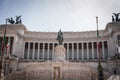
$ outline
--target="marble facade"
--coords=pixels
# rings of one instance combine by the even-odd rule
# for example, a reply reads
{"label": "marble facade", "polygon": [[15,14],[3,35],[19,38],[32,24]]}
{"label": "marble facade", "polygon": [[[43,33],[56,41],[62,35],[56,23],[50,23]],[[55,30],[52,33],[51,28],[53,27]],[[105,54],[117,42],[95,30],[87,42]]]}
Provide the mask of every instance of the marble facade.
{"label": "marble facade", "polygon": [[[6,35],[7,43],[10,39],[10,54],[12,55],[16,55],[19,59],[19,61],[15,62],[16,61],[12,62],[11,60],[11,64],[10,68],[11,68],[13,72],[18,71],[16,70],[20,71],[28,76],[33,73],[30,72],[30,70],[34,70],[38,70],[38,72],[39,73],[35,73],[41,76],[40,80],[45,80],[45,79],[43,79],[42,75],[45,75],[49,77],[50,78],[51,76],[51,80],[55,77],[54,74],[53,69],[55,69],[55,74],[58,74],[57,77],[64,78],[66,78],[62,80],[72,80],[73,76],[72,78],[73,75],[78,74],[79,75],[73,78],[76,80],[81,77],[79,76],[84,76],[83,74],[81,70],[87,75],[92,78],[91,75],[94,76],[98,76],[96,75],[97,64],[98,66],[97,60],[98,62],[98,57],[97,50],[98,52],[96,32],[96,31],[73,32],[63,32],[64,40],[63,45],[65,48],[66,52],[65,54],[67,62],[59,62],[59,66],[62,66],[62,70],[61,67],[58,67],[52,59],[54,59],[55,47],[58,46],[58,42],[56,41],[57,33],[58,32],[36,32],[28,31],[26,27],[24,25],[20,24],[13,24],[15,25],[10,24],[6,26],[4,25],[0,25],[0,46],[2,43],[4,32],[5,26],[6,28]],[[120,68],[117,66],[120,66],[120,65],[119,61],[116,61],[112,60],[115,54],[120,54],[117,46],[120,46],[120,23],[118,22],[112,22],[107,24],[105,29],[104,30],[100,30],[99,32],[101,36],[99,39],[100,45],[101,45],[100,50],[100,58],[102,62],[102,66],[103,66],[105,72],[108,72],[110,75],[115,73],[115,69],[117,74],[120,74]],[[46,71],[46,73],[41,74],[40,75],[39,72],[41,72],[42,73],[42,70]],[[91,73],[91,69],[96,73]],[[73,66],[71,65],[75,65],[78,67]],[[67,71],[68,69],[72,72]],[[56,65],[57,66],[52,66],[52,65]],[[68,77],[65,76],[69,76],[69,79],[68,79]],[[29,77],[24,77],[27,78],[31,78]],[[82,80],[86,80],[86,76],[85,79]],[[29,80],[31,79],[27,79],[25,80]],[[46,80],[47,80],[48,80],[47,77]],[[68,67],[71,66],[70,68]],[[74,72],[73,74],[71,73]],[[1,49],[1,45],[0,47]],[[60,74],[59,72],[60,70]]]}
{"label": "marble facade", "polygon": [[[24,25],[19,25],[19,24],[17,25],[7,25],[7,42],[9,38],[11,41],[11,54],[13,54],[17,56],[22,59],[27,60],[40,61],[52,60],[54,52],[54,49],[58,44],[57,40],[56,42],[57,32],[34,32],[28,31]],[[89,61],[93,61],[98,59],[97,50],[98,50],[97,46],[97,42],[96,31],[87,31],[85,32],[63,32],[64,36],[64,40],[63,45],[65,47],[66,51],[66,59],[69,61]],[[120,42],[117,38],[118,35],[120,35],[119,28],[119,23],[108,23],[105,30],[100,30],[99,32],[101,36],[99,39],[99,41],[101,45],[100,51],[101,53],[100,58],[103,60],[105,60],[114,56],[115,53],[117,53],[116,46],[115,40],[116,41],[120,43]],[[0,37],[0,43],[2,43],[3,36],[4,32],[4,25],[1,25],[0,28],[1,32]]]}

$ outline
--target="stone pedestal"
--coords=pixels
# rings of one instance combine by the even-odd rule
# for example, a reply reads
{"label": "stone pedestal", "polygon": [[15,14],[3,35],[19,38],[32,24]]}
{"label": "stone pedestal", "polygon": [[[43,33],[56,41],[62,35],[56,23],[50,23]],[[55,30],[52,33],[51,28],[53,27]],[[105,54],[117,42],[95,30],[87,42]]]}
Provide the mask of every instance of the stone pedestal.
{"label": "stone pedestal", "polygon": [[54,59],[52,60],[57,61],[65,61],[66,59],[66,54],[65,56],[66,50],[63,45],[59,45],[55,47],[54,54]]}
{"label": "stone pedestal", "polygon": [[59,61],[55,62],[52,62],[52,80],[62,80],[62,74],[63,62],[57,62]]}

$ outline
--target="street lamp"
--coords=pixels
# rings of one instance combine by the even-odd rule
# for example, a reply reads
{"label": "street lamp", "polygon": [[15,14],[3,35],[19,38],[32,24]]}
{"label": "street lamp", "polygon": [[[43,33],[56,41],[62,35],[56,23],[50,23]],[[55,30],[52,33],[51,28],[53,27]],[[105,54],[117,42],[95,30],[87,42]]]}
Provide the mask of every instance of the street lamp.
{"label": "street lamp", "polygon": [[101,46],[99,41],[98,40],[100,36],[99,34],[98,27],[98,17],[96,17],[96,21],[97,29],[97,42],[98,52],[97,50],[98,58],[98,80],[104,80],[103,71],[103,70],[100,59],[100,46]]}

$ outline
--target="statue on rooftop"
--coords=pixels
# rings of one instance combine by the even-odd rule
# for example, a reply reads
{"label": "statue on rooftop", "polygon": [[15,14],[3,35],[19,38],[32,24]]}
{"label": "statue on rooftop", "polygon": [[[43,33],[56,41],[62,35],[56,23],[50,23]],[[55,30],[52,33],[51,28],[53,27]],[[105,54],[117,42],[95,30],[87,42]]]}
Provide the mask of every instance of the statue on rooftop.
{"label": "statue on rooftop", "polygon": [[21,14],[20,16],[16,16],[16,23],[14,24],[21,24]]}
{"label": "statue on rooftop", "polygon": [[8,23],[9,22],[11,24],[22,24],[21,18],[21,14],[20,16],[16,16],[16,20],[17,21],[13,20],[12,16],[11,18],[6,19]]}
{"label": "statue on rooftop", "polygon": [[112,16],[112,22],[115,22],[114,16]]}
{"label": "statue on rooftop", "polygon": [[16,23],[15,22],[12,17],[10,18],[8,18],[7,21],[12,24]]}
{"label": "statue on rooftop", "polygon": [[63,34],[60,29],[57,36],[57,37],[56,41],[57,39],[59,43],[59,45],[62,45],[64,39],[63,38]]}
{"label": "statue on rooftop", "polygon": [[120,14],[120,13],[114,13],[113,12],[112,21],[113,22],[120,22],[119,14]]}

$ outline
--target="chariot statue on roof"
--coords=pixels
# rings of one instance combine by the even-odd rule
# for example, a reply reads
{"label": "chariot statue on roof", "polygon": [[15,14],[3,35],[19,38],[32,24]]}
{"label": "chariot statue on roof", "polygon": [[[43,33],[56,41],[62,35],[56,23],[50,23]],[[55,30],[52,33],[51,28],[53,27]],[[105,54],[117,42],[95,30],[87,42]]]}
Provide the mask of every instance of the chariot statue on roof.
{"label": "chariot statue on roof", "polygon": [[22,24],[21,15],[17,16],[16,15],[16,20],[13,20],[13,17],[9,18],[6,19],[6,22],[9,22],[11,24]]}

